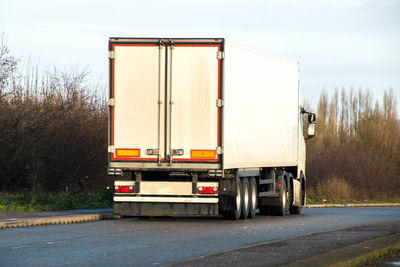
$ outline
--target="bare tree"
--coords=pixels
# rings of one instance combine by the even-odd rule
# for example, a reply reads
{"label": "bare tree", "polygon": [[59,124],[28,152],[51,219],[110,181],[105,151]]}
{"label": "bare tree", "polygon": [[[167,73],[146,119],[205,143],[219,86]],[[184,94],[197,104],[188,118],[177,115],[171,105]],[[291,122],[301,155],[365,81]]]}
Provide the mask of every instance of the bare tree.
{"label": "bare tree", "polygon": [[[326,192],[330,188],[329,184],[340,185],[346,192],[346,196],[351,191],[352,197],[360,199],[379,199],[391,198],[400,199],[400,124],[397,112],[397,103],[392,89],[385,91],[382,106],[377,99],[375,103],[370,90],[360,90],[355,94],[352,88],[348,94],[342,88],[340,100],[340,105],[338,105],[338,92],[337,89],[329,101],[325,90],[321,94],[318,109],[318,135],[312,142],[308,142],[307,147],[308,160],[307,165],[309,184],[332,197],[332,192]],[[333,195],[339,194],[336,190]]]}

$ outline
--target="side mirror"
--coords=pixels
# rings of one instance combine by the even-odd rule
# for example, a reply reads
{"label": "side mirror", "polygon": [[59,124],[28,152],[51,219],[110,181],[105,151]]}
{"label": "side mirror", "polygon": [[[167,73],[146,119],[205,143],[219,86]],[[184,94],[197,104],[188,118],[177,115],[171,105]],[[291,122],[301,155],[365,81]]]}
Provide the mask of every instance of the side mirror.
{"label": "side mirror", "polygon": [[314,137],[316,133],[316,124],[314,123],[310,123],[308,126],[307,136],[306,140],[308,140]]}
{"label": "side mirror", "polygon": [[316,115],[313,113],[309,113],[308,116],[308,121],[310,124],[316,121]]}

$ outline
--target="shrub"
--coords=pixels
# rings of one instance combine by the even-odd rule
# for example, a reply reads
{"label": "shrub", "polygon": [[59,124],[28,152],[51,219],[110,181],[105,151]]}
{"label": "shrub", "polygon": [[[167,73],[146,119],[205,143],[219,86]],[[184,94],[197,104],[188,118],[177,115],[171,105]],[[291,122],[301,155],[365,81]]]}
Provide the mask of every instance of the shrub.
{"label": "shrub", "polygon": [[400,124],[396,107],[397,102],[392,90],[385,91],[382,106],[377,100],[373,106],[372,93],[360,90],[356,95],[352,89],[348,95],[343,88],[339,104],[338,90],[329,102],[326,92],[321,94],[317,117],[317,136],[307,143],[307,184],[313,188],[313,192],[320,190],[333,198],[354,198],[359,200],[376,199],[400,199]]}
{"label": "shrub", "polygon": [[[97,88],[87,82],[87,71],[71,70],[63,73],[55,70],[51,73],[39,72],[38,68],[32,68],[32,71],[25,74],[16,74],[16,61],[8,55],[8,49],[2,48],[0,52],[0,148],[0,191],[20,192],[25,189],[31,191],[79,193],[87,190],[96,191],[110,184],[112,180],[106,175],[107,161],[107,107],[105,99],[100,97]],[[65,197],[64,202],[71,201]]]}

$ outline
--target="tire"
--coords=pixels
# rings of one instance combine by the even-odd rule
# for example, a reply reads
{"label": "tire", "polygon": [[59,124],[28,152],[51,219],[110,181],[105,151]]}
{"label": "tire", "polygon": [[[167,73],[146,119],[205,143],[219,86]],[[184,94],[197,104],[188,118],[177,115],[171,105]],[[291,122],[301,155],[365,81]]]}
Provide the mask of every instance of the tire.
{"label": "tire", "polygon": [[229,197],[227,200],[229,204],[229,209],[227,210],[222,211],[222,215],[224,219],[235,220],[239,220],[242,214],[242,202],[243,204],[242,195],[243,197],[241,179],[237,178],[236,179],[236,196]]}
{"label": "tire", "polygon": [[290,196],[289,204],[290,202],[289,209],[289,213],[291,214],[295,214],[296,206],[293,205],[294,199],[294,193],[295,195],[294,188],[294,179],[292,174],[290,173],[288,174],[289,186],[290,184],[289,193],[289,198]]}
{"label": "tire", "polygon": [[258,196],[257,185],[256,181],[254,177],[251,177],[249,181],[249,212],[248,217],[250,218],[254,218],[256,214],[256,210],[258,205]]}
{"label": "tire", "polygon": [[243,196],[242,191],[242,186],[241,181],[238,177],[237,179],[236,186],[236,198],[235,196],[232,200],[232,209],[230,212],[230,218],[234,220],[239,220],[241,216],[242,212],[242,201],[243,203],[242,196]]}
{"label": "tire", "polygon": [[289,210],[289,193],[287,189],[287,185],[285,180],[282,180],[281,186],[280,201],[280,206],[274,208],[274,215],[281,216],[286,216]]}
{"label": "tire", "polygon": [[242,181],[242,211],[241,218],[243,219],[247,219],[249,213],[250,195],[249,182],[248,178],[243,178]]}
{"label": "tire", "polygon": [[300,215],[302,210],[302,209],[301,205],[300,207],[296,206],[292,206],[290,209],[290,214]]}
{"label": "tire", "polygon": [[290,213],[293,214],[300,215],[302,211],[302,205],[304,204],[305,200],[305,188],[304,179],[302,179],[301,182],[301,187],[300,198],[301,196],[300,203],[301,203],[299,207],[291,205],[290,209]]}

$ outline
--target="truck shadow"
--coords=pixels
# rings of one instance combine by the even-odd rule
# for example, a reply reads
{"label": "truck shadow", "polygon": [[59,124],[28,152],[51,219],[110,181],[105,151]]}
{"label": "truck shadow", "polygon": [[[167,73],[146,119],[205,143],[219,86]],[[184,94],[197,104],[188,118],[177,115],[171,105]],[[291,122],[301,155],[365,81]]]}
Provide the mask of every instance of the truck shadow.
{"label": "truck shadow", "polygon": [[256,218],[243,220],[244,219],[237,220],[233,220],[225,219],[221,216],[205,216],[207,217],[201,216],[148,216],[130,217],[124,216],[123,219],[133,220],[145,222],[215,222],[236,223],[259,223],[260,221],[269,222],[275,222],[278,220],[285,220],[290,218],[288,217],[295,217],[300,218],[306,215],[293,215],[281,216],[267,215],[257,214]]}

